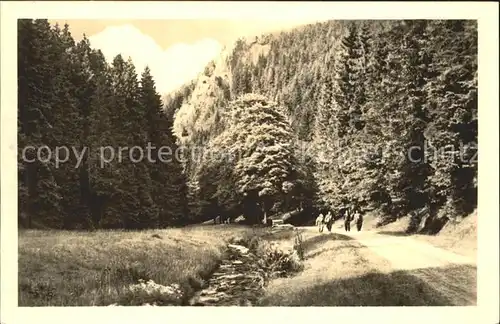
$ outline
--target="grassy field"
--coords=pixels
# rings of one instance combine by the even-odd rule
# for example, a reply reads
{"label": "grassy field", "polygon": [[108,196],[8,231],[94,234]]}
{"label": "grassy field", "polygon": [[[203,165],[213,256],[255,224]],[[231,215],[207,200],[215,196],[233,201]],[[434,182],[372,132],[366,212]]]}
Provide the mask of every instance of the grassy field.
{"label": "grassy field", "polygon": [[126,288],[131,284],[137,284],[140,279],[151,280],[160,285],[180,284],[183,291],[189,291],[201,284],[203,278],[215,268],[222,256],[226,239],[239,234],[251,235],[256,229],[225,225],[227,226],[200,226],[181,229],[170,229],[138,232],[114,231],[79,232],[28,230],[19,232],[19,306],[79,306],[108,305],[114,303],[133,305],[148,302],[130,294]]}
{"label": "grassy field", "polygon": [[[145,231],[111,231],[77,232],[35,230],[19,231],[19,306],[83,306],[119,304],[124,305],[139,305],[158,300],[158,296],[144,296],[126,289],[142,280],[151,280],[163,286],[178,284],[188,299],[196,289],[201,287],[205,278],[216,268],[223,255],[227,240],[234,237],[244,237],[248,239],[257,236],[282,250],[288,250],[294,245],[295,232],[290,230],[271,232],[266,229],[228,225],[205,226]],[[388,261],[354,239],[338,233],[325,233],[319,236],[315,229],[309,230],[301,229],[302,237],[301,249],[305,252],[304,269],[293,277],[272,280],[265,288],[265,294],[260,304],[264,306],[334,306],[463,305],[475,304],[475,293],[476,267],[459,265],[442,268],[427,268],[408,271],[394,271]],[[472,216],[458,225],[447,225],[438,236],[412,235],[416,240],[425,240],[433,245],[466,255],[476,255],[476,216]],[[376,230],[404,235],[405,224],[403,220]],[[175,301],[165,300],[165,304],[183,305],[187,300]],[[340,221],[333,227],[343,227]]]}

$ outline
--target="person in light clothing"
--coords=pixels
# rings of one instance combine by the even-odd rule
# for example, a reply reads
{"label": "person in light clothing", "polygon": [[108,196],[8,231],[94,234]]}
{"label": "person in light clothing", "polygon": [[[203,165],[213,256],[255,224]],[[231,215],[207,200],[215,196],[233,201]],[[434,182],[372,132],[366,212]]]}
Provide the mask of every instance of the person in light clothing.
{"label": "person in light clothing", "polygon": [[318,217],[316,219],[316,226],[318,226],[319,230],[319,232],[322,232],[323,230],[324,221],[324,217],[322,213],[320,213]]}

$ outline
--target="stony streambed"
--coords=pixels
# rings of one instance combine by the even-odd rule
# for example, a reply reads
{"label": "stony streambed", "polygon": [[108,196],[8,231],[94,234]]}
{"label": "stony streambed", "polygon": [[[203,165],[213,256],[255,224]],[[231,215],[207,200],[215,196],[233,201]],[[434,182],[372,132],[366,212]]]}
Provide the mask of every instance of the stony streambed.
{"label": "stony streambed", "polygon": [[[228,244],[227,256],[222,262],[218,270],[213,273],[203,289],[197,292],[190,300],[190,305],[195,306],[254,306],[263,295],[265,286],[270,279],[277,277],[282,277],[289,276],[301,270],[303,266],[298,255],[294,250],[284,251],[269,243],[261,239],[246,241],[234,241],[233,244]],[[277,227],[275,231],[280,230]]]}
{"label": "stony streambed", "polygon": [[223,260],[219,268],[207,282],[207,287],[196,293],[194,297],[190,300],[190,305],[195,306],[250,306],[254,304],[261,295],[268,276],[262,265],[258,258],[247,248],[241,245],[228,244],[228,259]]}

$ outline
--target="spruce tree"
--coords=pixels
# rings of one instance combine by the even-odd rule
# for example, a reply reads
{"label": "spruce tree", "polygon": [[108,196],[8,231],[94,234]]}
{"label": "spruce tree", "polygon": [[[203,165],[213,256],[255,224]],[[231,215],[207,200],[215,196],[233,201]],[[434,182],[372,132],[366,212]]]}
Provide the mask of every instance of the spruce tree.
{"label": "spruce tree", "polygon": [[[56,91],[57,81],[54,77],[57,73],[57,68],[53,63],[57,58],[58,51],[61,47],[57,37],[47,20],[30,20],[20,19],[18,23],[18,103],[19,149],[18,162],[20,186],[19,199],[21,223],[28,227],[37,225],[61,228],[64,223],[64,213],[62,204],[61,187],[57,182],[55,161],[49,158],[54,149],[57,142],[53,132],[55,122],[59,116],[52,109],[57,103]],[[26,151],[28,160],[22,160],[23,150],[27,148],[31,146],[36,150],[46,147],[47,149],[40,150],[41,154],[37,157],[35,151],[31,150]]]}
{"label": "spruce tree", "polygon": [[477,22],[449,20],[450,21],[433,21],[428,24],[426,32],[430,35],[426,54],[432,59],[432,64],[428,67],[430,76],[425,88],[426,101],[425,108],[431,119],[426,129],[426,136],[428,152],[426,152],[432,168],[428,181],[433,202],[438,206],[446,205],[447,215],[465,215],[471,212],[477,202],[477,189],[474,183],[474,179],[477,174],[477,160],[475,156],[477,152]]}
{"label": "spruce tree", "polygon": [[[149,68],[147,66],[141,77],[140,101],[145,110],[148,134],[148,142],[151,147],[151,154],[152,160],[148,165],[152,188],[152,194],[153,200],[158,209],[159,222],[160,226],[166,226],[182,222],[185,215],[185,210],[186,204],[184,179],[182,173],[182,166],[176,158],[174,154],[176,150],[173,135],[171,129],[171,121],[168,117],[163,109],[161,98],[156,91],[156,87]],[[163,156],[165,152],[172,152],[171,156]]]}

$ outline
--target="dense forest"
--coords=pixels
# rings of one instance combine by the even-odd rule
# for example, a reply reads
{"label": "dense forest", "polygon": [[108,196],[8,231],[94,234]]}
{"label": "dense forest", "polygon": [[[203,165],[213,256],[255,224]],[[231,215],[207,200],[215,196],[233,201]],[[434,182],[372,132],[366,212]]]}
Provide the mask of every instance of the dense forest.
{"label": "dense forest", "polygon": [[[227,136],[226,142],[235,143],[231,129],[235,126],[223,115],[233,110],[233,101],[248,93],[260,95],[282,107],[292,131],[289,140],[293,155],[292,170],[298,170],[291,195],[274,186],[279,193],[263,208],[264,212],[304,211],[298,215],[305,220],[319,210],[335,210],[347,203],[354,203],[364,210],[376,210],[388,222],[405,215],[427,215],[429,231],[437,231],[448,219],[468,215],[477,204],[477,27],[476,21],[432,20],[413,20],[409,21],[333,21],[309,25],[285,32],[240,40],[207,67],[196,83],[187,85],[172,97],[170,102],[183,103],[170,109],[175,111],[174,131],[179,143],[188,147],[209,147],[221,142],[221,137]],[[185,167],[191,204],[189,217],[202,218],[216,211],[237,215],[243,212],[230,206],[241,206],[248,192],[241,191],[237,181],[263,170],[258,161],[250,161],[255,170],[244,175],[222,164],[215,173],[212,163],[186,163]],[[229,196],[225,192],[243,194]],[[263,176],[260,181],[269,183]],[[212,177],[207,180],[207,171]]]}
{"label": "dense forest", "polygon": [[[476,21],[456,20],[369,21],[333,21],[308,25],[288,31],[239,40],[206,66],[197,79],[161,100],[147,68],[138,80],[133,64],[118,55],[109,66],[99,50],[91,49],[86,37],[76,45],[67,27],[50,26],[45,20],[24,20],[19,22],[19,151],[29,145],[54,147],[62,145],[89,149],[78,168],[74,167],[79,156],[69,155],[70,162],[58,167],[52,163],[19,161],[19,222],[23,227],[88,228],[139,228],[178,225],[208,220],[218,215],[232,219],[242,215],[250,222],[266,221],[266,215],[296,211],[295,222],[306,222],[321,210],[335,210],[348,203],[356,203],[362,210],[379,212],[387,222],[423,210],[429,215],[427,227],[435,232],[449,219],[469,214],[477,204],[477,26]],[[94,148],[105,146],[147,146],[182,148],[183,160],[170,163],[152,163],[110,162],[102,169]]]}
{"label": "dense forest", "polygon": [[[68,27],[52,26],[45,20],[19,20],[18,27],[18,145],[19,223],[21,227],[79,229],[112,228],[134,229],[170,226],[183,223],[186,213],[186,187],[181,165],[174,159],[168,163],[163,163],[158,159],[141,159],[139,150],[123,152],[122,159],[105,156],[107,163],[102,163],[101,147],[111,147],[104,152],[110,155],[121,147],[139,147],[145,150],[150,144],[152,158],[160,147],[169,147],[175,152],[175,139],[170,131],[173,122],[172,115],[166,114],[149,69],[145,69],[139,79],[133,64],[119,55],[114,58],[112,64],[107,64],[101,51],[91,48],[87,37],[76,44]],[[56,162],[55,154],[65,163]]]}

